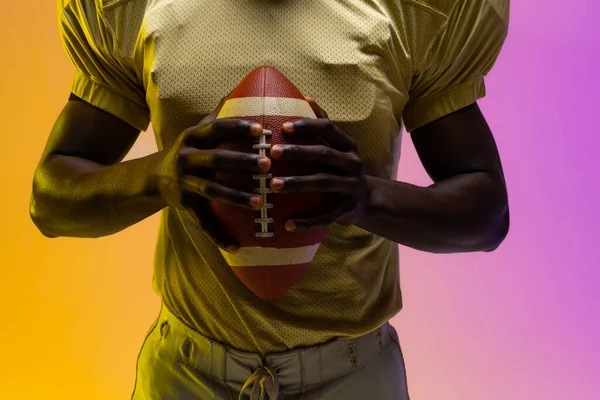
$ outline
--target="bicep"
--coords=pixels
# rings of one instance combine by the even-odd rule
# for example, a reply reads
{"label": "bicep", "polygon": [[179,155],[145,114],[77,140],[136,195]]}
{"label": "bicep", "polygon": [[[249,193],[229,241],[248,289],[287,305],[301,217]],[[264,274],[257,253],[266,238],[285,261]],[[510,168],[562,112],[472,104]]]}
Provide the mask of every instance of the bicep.
{"label": "bicep", "polygon": [[42,162],[53,156],[59,155],[77,157],[82,158],[106,166],[120,162],[127,154],[139,136],[140,130],[113,115],[94,106],[72,95],[57,119],[48,139],[42,158]]}
{"label": "bicep", "polygon": [[485,172],[500,180],[503,185],[504,179],[498,150],[491,131],[476,102],[453,113],[429,123],[411,133],[411,137],[418,155],[425,169],[435,183],[461,174],[477,172]]}

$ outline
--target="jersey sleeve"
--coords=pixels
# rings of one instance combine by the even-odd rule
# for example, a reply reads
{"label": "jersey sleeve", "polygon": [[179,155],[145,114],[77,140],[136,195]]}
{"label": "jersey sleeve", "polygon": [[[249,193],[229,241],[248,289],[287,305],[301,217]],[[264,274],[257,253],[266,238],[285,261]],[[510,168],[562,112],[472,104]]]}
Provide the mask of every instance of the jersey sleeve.
{"label": "jersey sleeve", "polygon": [[60,37],[65,50],[75,67],[75,74],[71,89],[72,93],[91,104],[119,118],[140,130],[147,130],[149,123],[149,111],[145,98],[145,90],[133,70],[126,68],[118,56],[116,39],[110,28],[105,22],[101,7],[93,0],[58,0],[58,16]]}
{"label": "jersey sleeve", "polygon": [[455,4],[446,22],[432,41],[424,43],[422,49],[415,49],[416,68],[409,90],[409,100],[403,112],[403,118],[406,129],[410,132],[431,122],[452,113],[473,103],[485,96],[485,87],[484,78],[492,68],[500,52],[508,32],[508,0],[459,0]]}

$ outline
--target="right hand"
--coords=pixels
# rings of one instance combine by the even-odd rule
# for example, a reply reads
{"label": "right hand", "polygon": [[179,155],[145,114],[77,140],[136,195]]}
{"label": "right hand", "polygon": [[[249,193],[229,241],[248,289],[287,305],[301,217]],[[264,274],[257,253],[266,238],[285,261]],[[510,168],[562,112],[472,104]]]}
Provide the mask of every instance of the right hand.
{"label": "right hand", "polygon": [[170,207],[189,210],[197,218],[201,228],[213,243],[222,249],[233,253],[238,250],[237,245],[229,235],[224,232],[208,206],[208,200],[222,202],[235,206],[258,211],[263,205],[262,197],[253,193],[248,193],[227,187],[210,180],[211,170],[252,171],[256,173],[266,173],[271,167],[271,159],[255,154],[238,152],[215,148],[220,142],[241,137],[258,137],[262,132],[262,126],[246,120],[234,119],[215,119],[226,99],[223,98],[217,108],[197,125],[186,129],[177,139],[171,148],[166,151],[159,165],[156,177],[158,192]]}

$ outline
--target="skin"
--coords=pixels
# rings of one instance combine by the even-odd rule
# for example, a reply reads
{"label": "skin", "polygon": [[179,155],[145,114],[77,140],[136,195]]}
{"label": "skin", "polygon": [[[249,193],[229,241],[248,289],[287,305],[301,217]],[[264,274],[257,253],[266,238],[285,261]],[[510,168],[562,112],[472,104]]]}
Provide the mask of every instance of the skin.
{"label": "skin", "polygon": [[271,181],[271,188],[277,192],[325,191],[337,194],[336,206],[328,213],[309,220],[294,220],[287,223],[286,228],[299,230],[328,225],[333,222],[353,224],[398,243],[427,252],[444,253],[491,251],[497,248],[506,237],[509,227],[509,214],[506,185],[498,152],[492,133],[476,103],[413,131],[411,137],[421,161],[434,184],[427,188],[366,175],[353,140],[328,119],[327,114],[313,99],[307,98],[319,119],[296,121],[284,128],[284,133],[302,135],[319,135],[332,146],[298,146],[292,145],[274,146],[271,151],[272,158],[318,163],[338,172],[309,177],[296,177],[276,178]]}
{"label": "skin", "polygon": [[[312,162],[322,165],[327,173],[306,177],[273,177],[270,188],[277,192],[326,191],[336,197],[329,210],[311,219],[287,221],[285,229],[300,230],[329,225],[334,222],[357,226],[398,243],[428,252],[445,253],[492,251],[498,247],[508,233],[509,217],[506,187],[498,152],[491,132],[478,106],[474,104],[416,130],[411,135],[421,161],[434,182],[430,187],[423,187],[366,175],[355,142],[334,124],[313,99],[307,98],[319,119],[294,121],[291,131],[284,126],[284,133],[292,135],[317,135],[331,146],[273,146],[270,155],[274,158]],[[121,162],[141,132],[123,121],[91,105],[72,96],[57,120],[34,176],[30,208],[31,219],[46,237],[98,237],[113,234],[144,219],[167,206],[189,209],[215,244],[232,252],[237,251],[236,244],[221,231],[205,203],[209,199],[251,209],[261,209],[262,197],[224,187],[208,179],[210,170],[235,169],[267,172],[271,165],[269,159],[258,155],[213,149],[219,140],[240,136],[258,136],[263,128],[242,120],[216,118],[224,99],[215,110],[197,125],[184,131],[171,148],[135,160]]]}

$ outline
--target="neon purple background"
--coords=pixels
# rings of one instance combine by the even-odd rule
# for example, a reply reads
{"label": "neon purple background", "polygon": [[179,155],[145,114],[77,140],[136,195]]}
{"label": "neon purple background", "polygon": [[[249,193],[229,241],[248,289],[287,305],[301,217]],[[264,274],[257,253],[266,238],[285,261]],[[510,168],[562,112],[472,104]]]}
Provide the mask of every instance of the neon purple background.
{"label": "neon purple background", "polygon": [[[510,33],[501,56],[487,80],[488,95],[480,104],[493,130],[502,156],[509,192],[512,224],[509,236],[501,248],[492,254],[433,255],[401,248],[401,274],[406,308],[392,321],[399,331],[407,363],[411,397],[416,400],[542,400],[600,400],[600,258],[595,247],[599,245],[600,142],[598,125],[600,81],[600,3],[589,1],[529,1],[512,1]],[[425,185],[430,182],[419,163],[409,139],[405,139],[399,179]]]}

